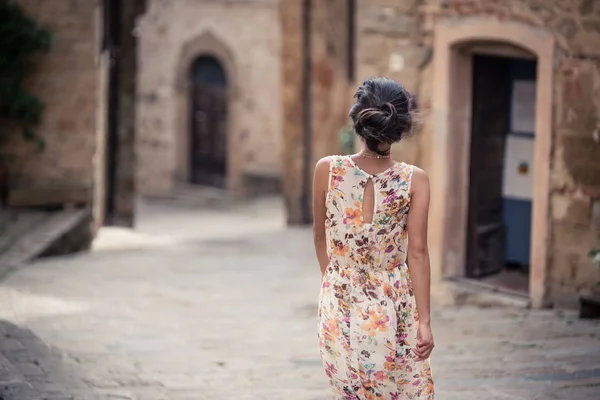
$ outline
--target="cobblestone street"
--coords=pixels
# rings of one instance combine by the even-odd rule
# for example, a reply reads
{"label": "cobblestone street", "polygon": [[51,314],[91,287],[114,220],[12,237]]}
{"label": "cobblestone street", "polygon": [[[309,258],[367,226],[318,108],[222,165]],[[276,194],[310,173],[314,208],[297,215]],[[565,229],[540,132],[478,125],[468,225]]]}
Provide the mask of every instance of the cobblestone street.
{"label": "cobblestone street", "polygon": [[[310,229],[285,229],[279,201],[265,200],[240,208],[213,210],[175,207],[160,203],[141,204],[139,225],[135,232],[122,229],[103,229],[92,253],[40,260],[12,274],[0,284],[1,352],[34,387],[17,400],[41,399],[230,400],[321,400],[332,399],[319,359],[315,324],[320,275],[313,255]],[[578,320],[575,313],[552,310],[538,311],[504,308],[434,308],[433,321],[437,344],[432,361],[439,400],[600,399],[600,324]]]}

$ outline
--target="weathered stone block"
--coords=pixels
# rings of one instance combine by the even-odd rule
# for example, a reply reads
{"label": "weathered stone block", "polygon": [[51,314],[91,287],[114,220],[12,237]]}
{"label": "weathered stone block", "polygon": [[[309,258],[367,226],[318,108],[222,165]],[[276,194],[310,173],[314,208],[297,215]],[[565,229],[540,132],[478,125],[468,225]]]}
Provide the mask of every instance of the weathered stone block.
{"label": "weathered stone block", "polygon": [[564,60],[561,65],[557,74],[558,104],[558,128],[571,131],[579,135],[586,136],[590,136],[596,127],[598,122],[598,110],[594,103],[594,89],[596,82],[600,82],[600,78],[594,67],[591,63],[578,60]]}
{"label": "weathered stone block", "polygon": [[581,14],[586,15],[592,14],[592,13],[600,11],[600,6],[596,0],[582,0],[580,3],[579,10]]}
{"label": "weathered stone block", "polygon": [[568,252],[574,254],[586,255],[589,251],[596,243],[596,239],[589,229],[589,227],[585,227],[565,221],[552,221],[552,235],[551,248],[555,251]]}
{"label": "weathered stone block", "polygon": [[556,284],[562,286],[572,286],[575,282],[577,271],[580,265],[582,256],[579,254],[570,252],[567,250],[562,250],[558,251],[555,251],[551,259],[552,266],[551,269],[551,280]]}
{"label": "weathered stone block", "polygon": [[573,198],[567,195],[554,194],[551,201],[552,217],[555,220],[562,220],[580,225],[587,226],[590,224],[591,208],[591,203],[589,198]]}
{"label": "weathered stone block", "polygon": [[362,20],[362,29],[364,33],[375,33],[396,38],[409,37],[412,33],[416,31],[417,23],[415,16],[406,14],[397,9],[390,7],[383,7],[371,6],[363,9],[364,16]]}
{"label": "weathered stone block", "polygon": [[563,18],[559,23],[557,28],[558,32],[568,39],[572,39],[575,34],[576,34],[577,30],[577,25],[573,19],[571,18]]}
{"label": "weathered stone block", "polygon": [[562,156],[564,165],[574,181],[578,184],[587,187],[600,189],[600,144],[597,143],[591,133],[587,137],[575,136],[562,136],[557,145],[562,147]]}

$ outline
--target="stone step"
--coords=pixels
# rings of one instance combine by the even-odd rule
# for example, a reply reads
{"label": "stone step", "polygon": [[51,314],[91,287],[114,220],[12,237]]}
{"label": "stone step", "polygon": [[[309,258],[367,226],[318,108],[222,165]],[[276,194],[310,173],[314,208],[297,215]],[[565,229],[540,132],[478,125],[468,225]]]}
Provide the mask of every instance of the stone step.
{"label": "stone step", "polygon": [[36,210],[8,209],[0,209],[0,255],[11,246],[24,234],[49,216],[50,213]]}
{"label": "stone step", "polygon": [[446,281],[454,297],[454,305],[474,305],[482,307],[505,307],[528,308],[530,305],[530,299],[525,295],[508,290],[504,291],[493,288],[488,285],[482,284],[470,279],[462,278],[457,278]]}
{"label": "stone step", "polygon": [[8,246],[4,250],[0,252],[0,278],[22,265],[46,253],[49,248],[58,242],[82,223],[89,215],[89,211],[85,210],[66,210],[62,211],[44,213],[44,217],[36,220],[36,223],[29,224],[27,230],[19,232],[19,235],[14,237]]}

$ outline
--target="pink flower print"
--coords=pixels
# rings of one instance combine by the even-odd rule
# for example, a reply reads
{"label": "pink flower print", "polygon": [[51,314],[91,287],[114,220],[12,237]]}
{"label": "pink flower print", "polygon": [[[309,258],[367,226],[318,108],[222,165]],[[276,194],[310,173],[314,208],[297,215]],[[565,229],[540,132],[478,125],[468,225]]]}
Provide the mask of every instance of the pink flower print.
{"label": "pink flower print", "polygon": [[388,379],[388,374],[384,371],[380,371],[382,370],[375,372],[374,376],[377,381],[382,382]]}
{"label": "pink flower print", "polygon": [[330,380],[336,373],[337,375],[337,370],[334,364],[332,364],[328,362],[326,362],[325,370],[326,374]]}

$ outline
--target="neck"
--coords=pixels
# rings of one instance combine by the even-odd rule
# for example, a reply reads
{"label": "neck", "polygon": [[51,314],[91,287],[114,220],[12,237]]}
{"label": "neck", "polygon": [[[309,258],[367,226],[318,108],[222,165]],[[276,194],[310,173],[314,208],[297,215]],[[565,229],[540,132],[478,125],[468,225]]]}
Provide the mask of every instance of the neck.
{"label": "neck", "polygon": [[392,155],[388,154],[380,154],[367,150],[362,150],[357,154],[365,158],[372,159],[390,159]]}
{"label": "neck", "polygon": [[365,145],[362,145],[359,153],[362,153],[367,155],[380,156],[390,156],[391,152],[391,146],[386,148],[378,148],[378,151],[376,152],[370,149]]}

